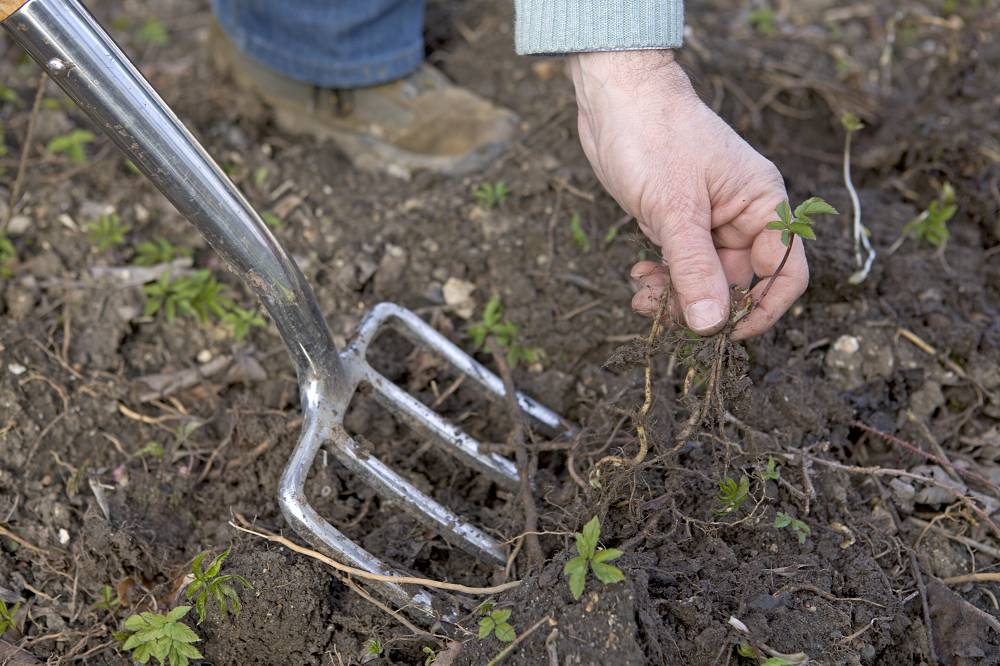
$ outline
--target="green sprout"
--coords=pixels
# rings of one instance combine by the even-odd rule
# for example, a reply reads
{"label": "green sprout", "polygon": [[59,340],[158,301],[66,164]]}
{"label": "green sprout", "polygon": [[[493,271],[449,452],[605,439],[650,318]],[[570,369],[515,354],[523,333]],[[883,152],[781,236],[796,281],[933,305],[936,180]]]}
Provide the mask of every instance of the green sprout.
{"label": "green sprout", "polygon": [[573,213],[570,222],[570,230],[571,236],[575,244],[579,247],[581,251],[586,252],[590,251],[591,245],[589,237],[582,227],[580,218],[577,213]]}
{"label": "green sprout", "polygon": [[281,229],[284,225],[284,221],[275,214],[269,211],[261,212],[261,218],[268,227],[276,230]]}
{"label": "green sprout", "polygon": [[2,636],[10,629],[14,628],[16,623],[14,618],[21,606],[20,602],[16,603],[10,608],[7,606],[3,599],[0,599],[0,636]]}
{"label": "green sprout", "polygon": [[265,166],[258,166],[253,173],[253,181],[256,187],[261,188],[266,184],[269,174],[269,169]]}
{"label": "green sprout", "polygon": [[17,251],[11,240],[7,237],[6,233],[0,231],[0,277],[8,278],[13,276],[13,271],[12,266],[17,260]]}
{"label": "green sprout", "polygon": [[145,21],[136,33],[136,37],[140,42],[155,46],[162,46],[169,43],[169,35],[163,23],[156,18],[151,17]]}
{"label": "green sprout", "polygon": [[249,333],[252,328],[257,327],[261,327],[265,325],[264,319],[254,310],[249,310],[240,308],[234,306],[230,311],[225,313],[222,317],[221,322],[230,332],[232,336],[237,342],[243,340]]}
{"label": "green sprout", "polygon": [[737,648],[737,653],[741,656],[749,659],[753,659],[759,666],[798,666],[808,662],[808,658],[804,653],[800,653],[789,655],[781,655],[769,656],[762,651],[747,643],[740,643]]}
{"label": "green sprout", "polygon": [[125,243],[125,234],[132,229],[128,224],[122,223],[117,213],[111,212],[85,224],[83,228],[87,232],[89,240],[95,245],[99,251],[106,251],[111,248]]}
{"label": "green sprout", "polygon": [[907,238],[915,238],[943,251],[951,235],[947,225],[957,211],[956,194],[952,185],[946,182],[941,188],[936,199],[931,202],[926,210],[905,225],[902,230],[900,235],[887,252],[891,254],[897,250]]}
{"label": "green sprout", "polygon": [[131,616],[125,620],[125,630],[120,636],[125,640],[122,649],[131,653],[132,659],[141,664],[147,664],[152,656],[162,665],[179,666],[188,666],[190,660],[205,658],[193,644],[201,640],[193,630],[181,621],[192,608],[189,606],[179,606],[166,613],[145,612]]}
{"label": "green sprout", "polygon": [[778,512],[774,522],[774,528],[781,529],[790,526],[792,530],[795,534],[800,544],[804,544],[811,532],[811,528],[804,521],[794,518],[788,514],[783,512]]}
{"label": "green sprout", "polygon": [[47,150],[51,153],[66,155],[74,164],[87,164],[87,158],[85,150],[85,146],[90,143],[95,139],[95,135],[91,131],[80,129],[75,129],[67,133],[54,137],[47,146]]}
{"label": "green sprout", "polygon": [[469,327],[468,332],[476,349],[482,348],[488,338],[492,337],[501,349],[505,351],[507,362],[514,369],[522,361],[532,364],[536,363],[542,356],[542,350],[538,348],[525,347],[519,343],[519,328],[514,324],[503,317],[504,309],[499,297],[494,294],[487,303],[480,322]]}
{"label": "green sprout", "polygon": [[773,285],[775,280],[781,272],[791,252],[795,237],[799,236],[804,240],[816,240],[816,235],[813,229],[814,221],[812,216],[823,214],[838,214],[837,210],[820,197],[811,197],[797,206],[793,213],[787,200],[781,202],[774,210],[780,219],[767,223],[766,229],[781,230],[781,243],[786,246],[786,250],[777,268],[771,276],[760,296],[758,302],[762,302]]}
{"label": "green sprout", "polygon": [[768,6],[757,8],[752,10],[749,15],[749,21],[755,32],[762,36],[769,36],[774,32],[775,26],[776,12]]}
{"label": "green sprout", "polygon": [[730,477],[726,477],[718,482],[719,489],[716,498],[720,505],[719,507],[715,509],[715,513],[721,515],[727,515],[737,510],[745,502],[749,495],[750,480],[748,476],[743,474],[738,482]]}
{"label": "green sprout", "polygon": [[422,646],[421,652],[425,655],[424,660],[424,666],[431,666],[436,660],[437,655],[435,651],[430,647],[426,646]]}
{"label": "green sprout", "polygon": [[778,480],[780,476],[780,470],[777,466],[776,462],[773,457],[769,456],[766,465],[765,469],[758,471],[758,476],[762,481],[773,480]]}
{"label": "green sprout", "polygon": [[492,209],[503,204],[510,192],[505,182],[501,180],[494,183],[484,183],[480,185],[474,190],[473,195],[478,205],[482,208],[486,210]]}
{"label": "green sprout", "polygon": [[178,313],[192,318],[203,324],[207,322],[212,314],[221,318],[234,307],[232,300],[223,294],[224,286],[208,270],[204,269],[174,280],[169,272],[164,273],[159,280],[143,287],[147,300],[143,316],[152,316],[162,310],[168,323],[174,322]]}
{"label": "green sprout", "polygon": [[121,599],[114,589],[109,585],[104,585],[101,589],[101,598],[92,605],[96,609],[102,609],[112,611],[121,605]]}
{"label": "green sprout", "polygon": [[486,615],[480,619],[478,636],[480,640],[487,638],[492,634],[502,642],[512,642],[516,637],[516,633],[513,627],[508,621],[512,613],[511,609],[489,609]]}
{"label": "green sprout", "polygon": [[0,84],[0,102],[11,104],[20,104],[20,97],[15,90],[5,85]]}
{"label": "green sprout", "polygon": [[602,583],[607,584],[623,581],[625,577],[621,569],[608,563],[624,555],[621,550],[613,548],[607,549],[598,547],[601,525],[598,517],[594,516],[584,527],[582,532],[575,533],[577,555],[568,561],[564,568],[564,575],[568,576],[569,587],[574,599],[579,599],[583,592],[589,568]]}
{"label": "green sprout", "polygon": [[179,256],[191,256],[191,250],[174,246],[171,242],[163,238],[159,237],[153,240],[141,242],[136,247],[136,252],[133,265],[147,267],[165,263],[169,263]]}
{"label": "green sprout", "polygon": [[364,650],[365,654],[370,657],[376,657],[382,654],[384,648],[382,642],[376,638],[371,638],[365,643]]}
{"label": "green sprout", "polygon": [[149,456],[157,460],[162,460],[164,453],[164,448],[158,441],[150,441],[143,447],[135,452],[134,456],[140,458]]}
{"label": "green sprout", "polygon": [[192,572],[194,579],[187,589],[186,596],[189,600],[194,599],[199,625],[205,621],[207,611],[206,606],[210,597],[214,599],[219,610],[224,617],[229,611],[235,615],[239,614],[241,607],[238,596],[234,587],[230,585],[230,581],[236,581],[242,584],[246,590],[252,587],[249,581],[242,576],[232,574],[220,575],[222,565],[231,552],[231,546],[211,561],[207,568],[203,568],[202,563],[207,555],[207,551],[198,555],[192,563]]}

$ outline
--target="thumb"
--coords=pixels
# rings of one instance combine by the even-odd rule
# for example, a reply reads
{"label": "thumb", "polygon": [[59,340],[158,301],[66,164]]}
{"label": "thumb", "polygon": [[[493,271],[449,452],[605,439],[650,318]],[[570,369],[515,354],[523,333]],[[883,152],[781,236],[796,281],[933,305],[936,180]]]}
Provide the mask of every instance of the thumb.
{"label": "thumb", "polygon": [[729,285],[711,234],[710,223],[707,217],[704,222],[688,219],[675,219],[666,221],[661,229],[660,236],[661,248],[668,267],[674,294],[689,328],[699,335],[713,334],[722,328],[728,319],[730,306]]}

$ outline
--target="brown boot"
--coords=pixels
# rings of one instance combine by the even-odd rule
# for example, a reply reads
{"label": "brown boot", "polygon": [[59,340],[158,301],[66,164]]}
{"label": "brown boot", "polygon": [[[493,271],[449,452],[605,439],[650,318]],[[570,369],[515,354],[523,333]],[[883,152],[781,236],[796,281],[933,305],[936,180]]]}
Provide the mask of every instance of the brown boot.
{"label": "brown boot", "polygon": [[511,111],[501,108],[450,82],[437,70],[426,64],[404,79],[377,86],[345,90],[321,88],[286,77],[246,56],[216,27],[212,32],[211,45],[215,62],[223,72],[231,75],[240,86],[262,97],[273,108],[277,125],[289,133],[305,134],[332,141],[360,168],[408,178],[413,171],[424,169],[450,175],[462,175],[482,169],[505,150],[516,132],[517,118]]}

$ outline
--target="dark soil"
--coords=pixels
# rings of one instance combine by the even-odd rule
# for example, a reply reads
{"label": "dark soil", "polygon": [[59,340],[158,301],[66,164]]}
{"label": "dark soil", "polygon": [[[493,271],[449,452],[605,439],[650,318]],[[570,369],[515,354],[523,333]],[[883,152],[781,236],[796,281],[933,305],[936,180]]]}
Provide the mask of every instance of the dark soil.
{"label": "dark soil", "polygon": [[[504,664],[753,664],[737,649],[796,653],[823,664],[1000,664],[997,581],[949,582],[951,576],[996,571],[1000,541],[988,516],[1000,507],[1000,125],[995,84],[1000,78],[997,2],[781,3],[769,29],[750,3],[692,2],[684,61],[704,98],[781,168],[793,202],[814,194],[850,211],[841,176],[841,112],[853,111],[869,125],[855,139],[854,177],[879,258],[863,286],[848,285],[853,260],[848,213],[822,223],[810,251],[812,287],[774,331],[734,349],[741,366],[724,387],[724,406],[675,448],[676,439],[700,397],[699,369],[714,359],[680,344],[663,344],[653,356],[652,450],[640,466],[594,465],[607,455],[633,456],[638,448],[633,418],[643,400],[642,347],[605,362],[650,323],[630,313],[628,269],[645,248],[631,223],[610,243],[604,234],[622,215],[596,182],[576,141],[573,97],[558,60],[518,58],[511,53],[510,12],[503,2],[430,3],[428,25],[429,58],[453,79],[521,114],[523,139],[480,177],[455,180],[418,174],[411,182],[354,171],[333,148],[276,131],[265,107],[214,72],[209,58],[208,13],[199,1],[94,3],[96,13],[256,205],[284,219],[277,234],[301,261],[340,342],[349,335],[365,308],[385,299],[410,307],[468,350],[467,321],[443,301],[448,279],[472,282],[477,315],[495,292],[528,345],[545,351],[541,363],[514,371],[517,385],[582,426],[571,447],[539,452],[535,489],[544,565],[529,567],[523,550],[510,575],[524,584],[496,598],[523,639]],[[139,242],[161,237],[193,250],[193,265],[213,269],[245,308],[253,299],[163,198],[99,137],[87,146],[86,166],[44,150],[50,139],[89,122],[50,83],[11,233],[19,260],[0,286],[0,599],[23,604],[0,644],[0,663],[128,664],[112,635],[131,612],[175,605],[195,555],[234,546],[223,571],[249,578],[238,617],[209,613],[198,644],[210,664],[359,664],[370,639],[382,641],[383,655],[370,663],[426,663],[425,647],[439,653],[438,663],[483,664],[504,647],[469,635],[461,646],[411,631],[344,585],[323,565],[229,527],[236,512],[273,531],[287,529],[275,503],[277,483],[300,427],[295,375],[273,327],[260,328],[237,344],[222,327],[142,316],[142,290],[96,269],[129,265]],[[314,469],[307,488],[316,508],[340,529],[397,568],[432,578],[480,586],[503,581],[503,572],[452,548],[342,471],[332,458]],[[436,498],[506,540],[525,531],[521,502],[434,449],[362,395],[347,421],[381,458]],[[1,80],[19,98],[0,104],[7,153],[0,156],[0,202],[9,199],[38,73],[7,40],[0,40]],[[625,582],[604,586],[591,579],[580,601],[571,596],[561,569],[574,553],[572,534],[594,515],[602,517],[602,545],[621,549]],[[430,404],[453,380],[442,364],[394,338],[381,343],[379,369]],[[890,257],[884,251],[949,181],[960,206],[943,252],[912,239]],[[511,422],[502,408],[488,408],[463,386],[436,408],[487,442],[506,442]],[[144,377],[188,369],[228,356],[226,368],[167,398],[142,400]],[[82,227],[110,207],[130,226],[126,243],[98,252]],[[718,482],[749,478],[749,498],[731,513],[719,514]],[[502,179],[512,195],[496,210],[478,209],[471,189]],[[779,511],[803,520],[811,530],[801,543],[790,527],[774,528]],[[569,234],[570,215],[578,213],[594,249],[582,250]],[[162,45],[140,28],[155,12],[168,33]],[[120,607],[95,608],[106,585],[123,597]],[[149,441],[164,447],[163,461],[146,452]],[[692,395],[683,395],[689,366],[695,368]],[[781,478],[761,478],[770,457]]]}

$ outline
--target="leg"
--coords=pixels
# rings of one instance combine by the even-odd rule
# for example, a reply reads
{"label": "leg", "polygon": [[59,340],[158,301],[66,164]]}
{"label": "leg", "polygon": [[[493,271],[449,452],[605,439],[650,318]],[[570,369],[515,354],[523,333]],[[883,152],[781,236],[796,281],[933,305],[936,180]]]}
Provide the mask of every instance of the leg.
{"label": "leg", "polygon": [[424,0],[213,0],[213,8],[223,30],[241,51],[260,63],[290,78],[327,88],[352,88],[375,85],[402,78],[417,69],[423,60],[424,50],[422,35]]}

